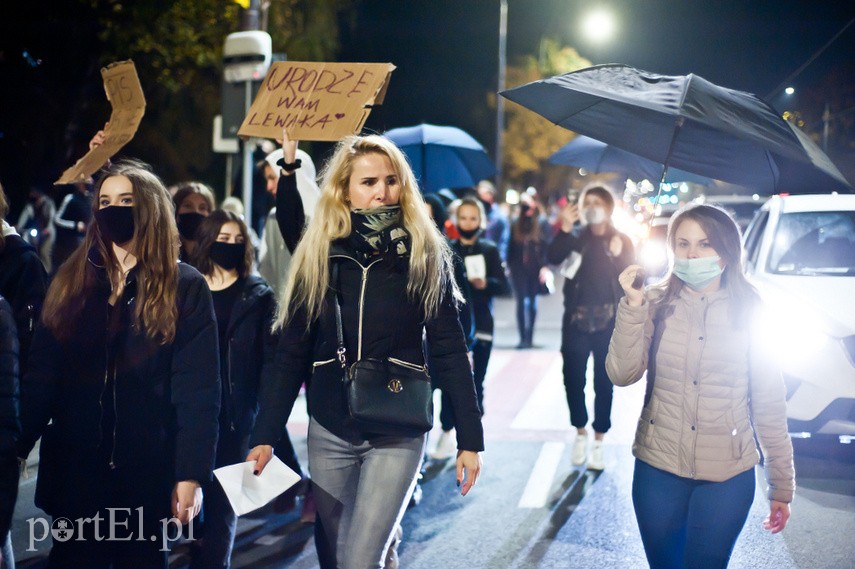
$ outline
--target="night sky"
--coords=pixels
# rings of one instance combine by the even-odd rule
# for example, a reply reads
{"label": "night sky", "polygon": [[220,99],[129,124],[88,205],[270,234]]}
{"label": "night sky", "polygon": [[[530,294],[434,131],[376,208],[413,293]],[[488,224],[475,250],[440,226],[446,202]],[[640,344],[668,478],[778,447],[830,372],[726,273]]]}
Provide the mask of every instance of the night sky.
{"label": "night sky", "polygon": [[[766,96],[819,50],[855,16],[855,0],[705,0],[603,0],[597,3],[578,0],[508,0],[507,63],[512,64],[520,55],[536,55],[542,38],[550,38],[572,47],[595,64],[622,63],[661,74],[697,74],[717,84]],[[389,62],[396,64],[384,106],[373,112],[365,127],[376,132],[425,122],[461,127],[483,143],[489,153],[494,155],[496,111],[488,105],[488,95],[497,91],[499,0],[356,0],[340,15],[340,61]],[[48,184],[58,175],[57,164],[70,165],[78,156],[61,138],[36,135],[56,115],[66,116],[64,105],[86,108],[86,101],[68,98],[61,87],[23,103],[11,94],[29,94],[33,89],[22,89],[9,79],[0,76],[0,170],[8,190],[23,192],[28,182]],[[94,31],[69,19],[61,39],[42,32],[31,41],[52,46],[48,54],[61,53],[62,61],[46,56],[45,69],[51,68],[59,79],[80,76]],[[855,65],[855,25],[851,26],[791,83],[799,90],[821,81],[836,66]],[[587,7],[598,4],[610,8],[619,20],[615,39],[597,48],[582,37],[578,24]],[[0,42],[8,42],[23,35],[13,21],[26,15],[23,36],[39,28],[39,16],[21,5],[5,4],[0,14],[0,27],[9,33],[0,34]],[[22,154],[2,150],[16,145],[4,139],[6,119],[15,118],[22,108],[47,109],[29,118],[31,139]],[[769,100],[780,110],[781,93]],[[100,98],[100,85],[92,85],[90,91]],[[321,158],[326,154],[323,143],[317,149]]]}
{"label": "night sky", "polygon": [[[752,92],[764,98],[855,17],[855,1],[750,0],[734,1],[666,0],[613,0],[597,3],[567,0],[508,0],[508,63],[521,54],[537,54],[540,40],[546,35],[574,48],[593,63],[622,63],[660,74],[696,74],[722,86]],[[341,61],[392,62],[399,68],[393,73],[384,109],[376,111],[365,126],[378,131],[424,122],[458,126],[470,132],[492,152],[495,136],[495,112],[486,106],[486,94],[497,87],[499,0],[365,0],[351,17],[352,26],[341,30]],[[791,83],[798,89],[816,83],[836,65],[855,61],[855,25],[851,26]],[[579,32],[579,21],[586,8],[597,4],[610,7],[619,20],[615,39],[599,47],[590,44]],[[780,93],[768,100],[774,104],[779,102]]]}

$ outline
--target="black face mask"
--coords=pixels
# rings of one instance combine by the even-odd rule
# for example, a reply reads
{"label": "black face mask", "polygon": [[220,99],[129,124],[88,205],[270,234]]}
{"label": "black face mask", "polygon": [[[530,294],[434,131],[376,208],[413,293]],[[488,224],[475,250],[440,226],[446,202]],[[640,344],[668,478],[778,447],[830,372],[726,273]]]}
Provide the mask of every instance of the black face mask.
{"label": "black face mask", "polygon": [[194,241],[199,227],[206,218],[207,217],[199,213],[194,212],[190,213],[182,213],[177,216],[177,225],[180,235],[186,240]]}
{"label": "black face mask", "polygon": [[245,243],[236,243],[214,242],[211,246],[209,255],[211,260],[225,270],[231,270],[236,269],[242,265],[245,257]]}
{"label": "black face mask", "polygon": [[458,232],[463,238],[467,239],[471,239],[475,237],[480,232],[480,228],[477,228],[469,230],[464,230],[458,227]]}
{"label": "black face mask", "polygon": [[135,226],[132,206],[109,206],[95,211],[95,219],[102,237],[108,242],[119,244],[127,243],[134,237]]}

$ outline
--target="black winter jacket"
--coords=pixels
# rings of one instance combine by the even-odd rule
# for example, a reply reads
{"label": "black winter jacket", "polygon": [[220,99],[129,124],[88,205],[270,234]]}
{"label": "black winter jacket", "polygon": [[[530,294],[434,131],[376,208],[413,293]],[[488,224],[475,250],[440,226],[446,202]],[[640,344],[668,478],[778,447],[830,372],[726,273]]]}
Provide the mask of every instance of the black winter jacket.
{"label": "black winter jacket", "polygon": [[41,310],[48,286],[48,278],[44,267],[35,249],[18,235],[6,235],[5,245],[0,251],[0,294],[8,301],[11,306],[17,329],[20,347],[21,372],[25,371],[25,364],[36,325],[40,317]]}
{"label": "black winter jacket", "polygon": [[[601,295],[603,302],[618,302],[623,293],[617,280],[619,274],[634,261],[634,248],[629,237],[619,232],[613,227],[609,226],[603,236],[596,236],[586,226],[577,232],[571,233],[559,231],[553,239],[547,250],[547,258],[550,264],[560,265],[574,250],[582,255],[581,265],[573,279],[565,279],[563,288],[565,312],[565,322],[573,313],[579,301],[580,293],[589,292],[594,296]],[[619,235],[623,243],[621,254],[614,258],[609,251],[609,242],[614,235]],[[607,282],[592,275],[601,275],[607,277]]]}
{"label": "black winter jacket", "polygon": [[[486,271],[486,288],[480,289],[470,286],[472,307],[476,337],[483,339],[493,334],[494,326],[492,311],[492,300],[494,296],[507,294],[510,288],[504,266],[497,245],[490,240],[479,238],[471,245],[465,245],[458,240],[452,241],[452,247],[455,252],[464,262],[465,270],[465,257],[470,256],[482,255],[485,259]],[[464,275],[468,284],[468,275]]]}
{"label": "black winter jacket", "polygon": [[251,275],[244,280],[242,290],[232,310],[227,330],[228,344],[225,353],[221,354],[221,372],[223,403],[220,414],[221,429],[229,429],[236,432],[241,436],[250,436],[258,412],[258,394],[262,376],[271,375],[270,381],[275,381],[274,361],[278,335],[270,332],[276,309],[276,302],[273,290],[261,277]]}
{"label": "black winter jacket", "polygon": [[[358,262],[355,254],[348,249],[347,238],[332,243],[330,263],[338,263],[343,326],[348,363],[353,363],[362,357],[385,358],[392,357],[418,365],[424,365],[423,330],[427,332],[427,341],[430,352],[430,373],[452,400],[457,420],[458,448],[462,450],[483,451],[483,431],[466,347],[455,303],[449,293],[443,299],[437,315],[427,323],[418,301],[406,297],[407,273],[382,256],[365,267]],[[275,444],[289,416],[303,382],[309,382],[309,413],[324,427],[342,439],[355,442],[371,435],[359,431],[348,418],[341,366],[336,358],[337,338],[333,303],[334,295],[329,293],[320,317],[309,324],[305,309],[297,307],[293,317],[282,333],[277,354],[278,381],[267,382],[262,386],[261,409],[250,446]]]}
{"label": "black winter jacket", "polygon": [[[186,480],[207,481],[211,479],[217,439],[220,398],[217,333],[210,291],[202,276],[194,268],[180,262],[177,289],[178,317],[176,335],[171,344],[161,345],[148,339],[131,320],[137,289],[136,271],[130,271],[122,297],[109,309],[110,286],[106,272],[94,262],[89,267],[97,283],[86,299],[80,321],[68,324],[75,328],[72,340],[61,343],[45,326],[38,326],[31,351],[28,372],[21,383],[21,413],[23,430],[17,456],[26,456],[41,435],[39,476],[36,491],[36,504],[51,515],[73,517],[89,515],[101,508],[112,507],[111,500],[154,508],[156,514],[169,515],[169,500],[174,483]],[[114,485],[117,479],[124,481],[117,491]]]}
{"label": "black winter jacket", "polygon": [[18,362],[18,339],[10,305],[0,296],[0,538],[5,537],[10,528],[18,490],[18,465],[16,455],[16,445],[20,432],[20,424],[18,416]]}

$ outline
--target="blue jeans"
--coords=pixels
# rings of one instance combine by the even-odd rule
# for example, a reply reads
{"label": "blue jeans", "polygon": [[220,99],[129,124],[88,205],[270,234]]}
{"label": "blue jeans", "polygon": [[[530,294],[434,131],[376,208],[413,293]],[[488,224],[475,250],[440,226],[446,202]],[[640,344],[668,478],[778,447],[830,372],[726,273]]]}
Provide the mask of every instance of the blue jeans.
{"label": "blue jeans", "polygon": [[341,569],[381,569],[395,530],[403,515],[416,482],[427,436],[405,437],[380,436],[354,444],[339,438],[311,418],[308,435],[309,467],[318,514],[329,544],[335,544],[337,566]]}
{"label": "blue jeans", "polygon": [[746,521],[755,493],[755,476],[753,468],[722,482],[711,482],[681,477],[653,467],[636,459],[632,490],[633,503],[646,555],[651,569],[677,569],[690,568],[705,569],[726,568],[735,543]]}

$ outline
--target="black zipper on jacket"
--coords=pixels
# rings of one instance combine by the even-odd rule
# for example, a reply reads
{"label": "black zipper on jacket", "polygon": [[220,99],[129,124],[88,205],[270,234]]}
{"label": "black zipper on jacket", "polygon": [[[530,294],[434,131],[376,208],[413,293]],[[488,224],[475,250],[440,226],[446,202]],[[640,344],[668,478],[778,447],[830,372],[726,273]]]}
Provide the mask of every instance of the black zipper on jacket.
{"label": "black zipper on jacket", "polygon": [[[233,306],[233,310],[227,324],[227,334],[228,338],[226,344],[226,364],[227,362],[226,371],[227,377],[225,382],[228,389],[228,398],[227,403],[229,406],[229,427],[231,432],[236,432],[235,419],[235,415],[233,407],[234,403],[233,398],[235,390],[232,376],[231,345],[234,338],[232,334],[238,320],[234,314],[234,308],[240,304],[245,303],[250,297],[249,292],[242,292],[238,302]],[[249,311],[245,309],[239,318],[243,318]]]}

